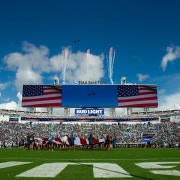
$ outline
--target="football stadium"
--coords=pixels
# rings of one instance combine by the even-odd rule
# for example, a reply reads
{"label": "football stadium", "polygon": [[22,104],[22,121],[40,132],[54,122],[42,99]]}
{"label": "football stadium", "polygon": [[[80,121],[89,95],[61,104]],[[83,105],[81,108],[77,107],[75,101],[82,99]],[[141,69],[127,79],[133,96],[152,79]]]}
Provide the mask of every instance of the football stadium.
{"label": "football stadium", "polygon": [[0,5],[0,136],[0,180],[120,180],[180,180],[180,0],[64,0],[1,0]]}
{"label": "football stadium", "polygon": [[[0,176],[4,179],[109,179],[150,179],[154,180],[165,179],[180,179],[180,110],[176,109],[171,110],[157,111],[158,103],[157,90],[157,86],[145,84],[137,85],[128,84],[124,83],[111,85],[91,82],[82,82],[78,85],[60,85],[55,83],[52,85],[23,85],[22,107],[27,107],[28,111],[20,111],[0,109],[0,120]],[[123,114],[117,113],[117,109],[122,109],[127,112]],[[59,108],[63,109],[63,113],[59,114],[54,111]],[[48,110],[41,112],[37,111],[37,108],[44,108]]]}

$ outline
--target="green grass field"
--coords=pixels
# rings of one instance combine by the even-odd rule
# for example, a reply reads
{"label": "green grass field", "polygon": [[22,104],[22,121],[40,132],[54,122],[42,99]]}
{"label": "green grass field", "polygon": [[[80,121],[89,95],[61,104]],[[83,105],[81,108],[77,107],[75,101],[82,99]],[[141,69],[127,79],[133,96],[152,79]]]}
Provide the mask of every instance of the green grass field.
{"label": "green grass field", "polygon": [[[26,179],[28,180],[33,179],[52,179],[75,180],[102,179],[135,179],[148,180],[150,179],[155,180],[159,180],[180,179],[180,149],[175,149],[165,148],[161,149],[145,148],[117,148],[109,151],[101,150],[58,150],[50,151],[46,150],[30,151],[26,149],[0,149],[0,179]],[[145,163],[140,167],[135,163]],[[21,162],[23,164],[17,164]],[[150,165],[149,162],[153,162]],[[162,163],[167,162],[164,164]]]}

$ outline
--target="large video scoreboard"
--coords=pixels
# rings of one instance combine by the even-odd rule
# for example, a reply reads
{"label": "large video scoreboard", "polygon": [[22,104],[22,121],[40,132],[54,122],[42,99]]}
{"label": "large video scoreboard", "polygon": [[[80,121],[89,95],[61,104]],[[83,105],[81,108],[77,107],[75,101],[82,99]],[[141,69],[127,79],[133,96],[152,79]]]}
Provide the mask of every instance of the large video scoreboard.
{"label": "large video scoreboard", "polygon": [[23,85],[23,89],[22,106],[25,107],[64,107],[68,108],[75,107],[95,108],[100,107],[105,107],[103,108],[110,107],[114,108],[117,107],[158,107],[157,89],[157,85],[118,85],[120,84],[113,85],[109,85],[101,84],[99,85]]}

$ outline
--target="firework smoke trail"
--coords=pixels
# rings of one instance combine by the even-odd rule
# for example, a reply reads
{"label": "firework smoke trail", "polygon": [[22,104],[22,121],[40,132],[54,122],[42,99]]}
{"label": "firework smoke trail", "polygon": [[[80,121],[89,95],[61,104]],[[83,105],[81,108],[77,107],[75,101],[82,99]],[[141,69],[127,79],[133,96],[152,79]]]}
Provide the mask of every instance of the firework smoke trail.
{"label": "firework smoke trail", "polygon": [[112,80],[113,72],[113,68],[115,56],[115,50],[111,47],[110,46],[108,61],[108,73],[111,84],[113,84],[113,78]]}
{"label": "firework smoke trail", "polygon": [[63,63],[63,84],[67,83],[66,82],[66,72],[67,68],[68,58],[70,53],[68,48],[65,48],[63,51],[64,60]]}
{"label": "firework smoke trail", "polygon": [[86,74],[88,78],[88,72],[89,74],[88,67],[89,60],[90,54],[90,49],[87,49],[86,56]]}

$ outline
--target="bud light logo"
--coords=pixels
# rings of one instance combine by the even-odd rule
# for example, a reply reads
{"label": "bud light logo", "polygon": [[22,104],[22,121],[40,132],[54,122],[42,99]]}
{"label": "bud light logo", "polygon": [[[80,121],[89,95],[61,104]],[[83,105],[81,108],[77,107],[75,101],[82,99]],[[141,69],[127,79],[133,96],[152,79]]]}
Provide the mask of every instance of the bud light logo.
{"label": "bud light logo", "polygon": [[84,115],[86,116],[95,115],[93,116],[98,115],[104,115],[104,109],[75,109],[75,115]]}

